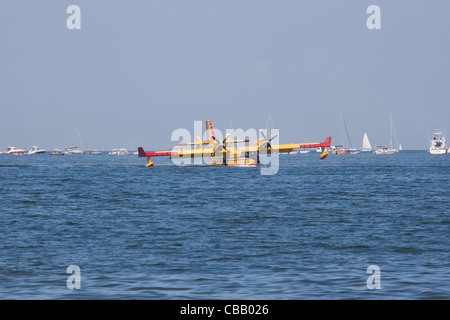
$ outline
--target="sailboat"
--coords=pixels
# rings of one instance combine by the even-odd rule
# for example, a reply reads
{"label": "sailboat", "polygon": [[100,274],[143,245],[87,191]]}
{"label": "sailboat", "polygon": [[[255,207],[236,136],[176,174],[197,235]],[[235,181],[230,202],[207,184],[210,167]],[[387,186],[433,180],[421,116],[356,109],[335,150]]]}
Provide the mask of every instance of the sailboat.
{"label": "sailboat", "polygon": [[362,148],[359,150],[363,152],[368,152],[372,151],[372,147],[368,138],[367,133],[364,133],[362,145]]}
{"label": "sailboat", "polygon": [[[349,134],[344,117],[342,116],[341,134],[342,136],[342,145],[336,145],[336,150],[334,150],[336,154],[354,154],[359,153],[359,151],[353,148]],[[350,148],[348,149],[344,147],[344,135],[343,130],[345,129],[348,140],[349,140]]]}
{"label": "sailboat", "polygon": [[[380,146],[375,150],[372,152],[375,154],[391,154],[398,153],[399,151],[397,138],[394,125],[392,118],[392,114],[390,112],[390,132],[389,147]],[[393,141],[392,139],[394,136],[397,148],[393,148]]]}

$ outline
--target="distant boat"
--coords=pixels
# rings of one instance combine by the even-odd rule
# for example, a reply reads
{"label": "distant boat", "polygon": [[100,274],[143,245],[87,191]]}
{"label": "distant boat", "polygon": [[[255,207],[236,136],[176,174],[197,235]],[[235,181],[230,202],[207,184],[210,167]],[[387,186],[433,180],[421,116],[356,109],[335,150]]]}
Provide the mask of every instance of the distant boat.
{"label": "distant boat", "polygon": [[84,152],[77,147],[76,146],[72,146],[74,147],[66,148],[64,151],[65,154],[83,154]]}
{"label": "distant boat", "polygon": [[[398,143],[394,125],[392,118],[392,114],[390,112],[390,132],[389,147],[382,146],[376,147],[378,148],[372,152],[375,154],[391,154],[398,153],[399,151]],[[395,139],[397,148],[393,148],[393,136]]]}
{"label": "distant boat", "polygon": [[42,154],[46,152],[46,151],[47,150],[43,149],[38,148],[40,147],[34,146],[28,151],[27,155],[40,154]]}
{"label": "distant boat", "polygon": [[443,134],[438,128],[435,132],[430,144],[429,151],[428,149],[429,154],[435,155],[446,154],[448,149],[447,148],[445,142],[445,137],[442,136]]}
{"label": "distant boat", "polygon": [[[353,148],[349,133],[348,131],[344,117],[342,115],[341,131],[342,141],[342,145],[338,146],[336,146],[336,151],[335,153],[340,155],[347,154],[356,154],[360,152],[354,148]],[[348,148],[344,147],[344,128],[350,145],[350,148]]]}
{"label": "distant boat", "polygon": [[301,154],[305,154],[310,152],[310,150],[304,149],[300,149],[299,152]]}
{"label": "distant boat", "polygon": [[330,147],[330,153],[333,154],[340,154],[338,155],[348,154],[349,152],[347,148],[346,148],[342,145],[335,145]]}
{"label": "distant boat", "polygon": [[99,155],[103,153],[101,152],[93,149],[89,149],[89,151],[88,151],[84,154],[93,155]]}
{"label": "distant boat", "polygon": [[118,149],[114,149],[110,152],[108,153],[111,155],[129,155],[129,153],[126,148],[122,148]]}
{"label": "distant boat", "polygon": [[50,155],[63,155],[65,154],[64,151],[58,149],[54,149],[51,153],[50,151]]}
{"label": "distant boat", "polygon": [[5,154],[22,155],[25,154],[25,150],[23,149],[8,146],[2,153]]}
{"label": "distant boat", "polygon": [[362,148],[359,150],[363,152],[368,152],[372,151],[372,147],[368,138],[367,133],[364,133],[362,145]]}
{"label": "distant boat", "polygon": [[373,154],[391,154],[398,153],[398,149],[395,149],[383,146],[378,146],[373,152]]}

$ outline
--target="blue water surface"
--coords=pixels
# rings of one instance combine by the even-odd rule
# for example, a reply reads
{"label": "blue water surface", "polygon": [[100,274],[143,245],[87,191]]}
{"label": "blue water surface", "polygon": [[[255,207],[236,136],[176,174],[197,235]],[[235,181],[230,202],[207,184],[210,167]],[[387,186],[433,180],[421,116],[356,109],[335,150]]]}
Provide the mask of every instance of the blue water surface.
{"label": "blue water surface", "polygon": [[[0,155],[0,299],[9,299],[326,299],[450,299],[449,231],[450,221],[450,155],[432,156],[423,151],[403,151],[393,155],[374,155],[367,153],[352,155],[331,155],[323,162],[316,153],[280,156],[278,174],[261,176],[260,168],[212,167],[176,167],[167,159],[154,159],[155,167],[145,168],[146,160],[136,156],[88,155],[52,156],[48,154],[31,156]],[[80,267],[79,289],[68,289],[69,265]],[[380,271],[375,280],[367,267],[377,265]],[[370,290],[367,281],[381,286]]]}

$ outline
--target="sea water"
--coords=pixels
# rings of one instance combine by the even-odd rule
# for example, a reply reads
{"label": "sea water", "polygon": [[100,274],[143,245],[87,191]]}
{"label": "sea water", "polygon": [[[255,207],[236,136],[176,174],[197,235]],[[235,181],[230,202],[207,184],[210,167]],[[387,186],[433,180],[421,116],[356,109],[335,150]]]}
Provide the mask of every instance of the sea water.
{"label": "sea water", "polygon": [[[146,159],[135,156],[87,155],[48,155],[20,156],[0,155],[0,299],[11,299],[307,299],[450,299],[449,231],[450,221],[450,155],[432,156],[425,151],[402,151],[392,155],[373,155],[369,153],[350,155],[331,155],[319,161],[319,153],[280,155],[278,172],[274,175],[261,175],[260,168],[210,167],[176,167],[167,159],[153,159],[155,167],[145,167]],[[70,266],[79,267],[74,273]]]}

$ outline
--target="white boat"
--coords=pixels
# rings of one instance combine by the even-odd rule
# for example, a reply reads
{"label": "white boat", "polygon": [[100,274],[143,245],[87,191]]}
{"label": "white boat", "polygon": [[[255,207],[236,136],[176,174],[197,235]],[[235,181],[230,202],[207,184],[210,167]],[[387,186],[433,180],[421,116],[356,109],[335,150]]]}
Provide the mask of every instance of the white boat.
{"label": "white boat", "polygon": [[[392,114],[390,112],[390,132],[389,147],[381,146],[377,147],[373,152],[373,154],[391,154],[398,153],[399,151],[397,138],[394,125],[392,118]],[[393,145],[393,138],[395,138],[396,146],[398,147],[394,148]]]}
{"label": "white boat", "polygon": [[372,151],[372,147],[368,138],[367,133],[364,133],[362,145],[362,148],[359,150],[363,152],[368,152]]}
{"label": "white boat", "polygon": [[304,149],[300,149],[299,152],[301,154],[305,154],[310,152],[310,150]]}
{"label": "white boat", "polygon": [[91,155],[99,155],[103,153],[100,151],[98,151],[94,149],[88,149],[90,150],[86,152],[86,154]]}
{"label": "white boat", "polygon": [[8,146],[2,153],[5,154],[22,155],[25,154],[25,150],[23,149]]}
{"label": "white boat", "polygon": [[68,148],[64,150],[64,154],[83,154],[84,152],[77,147],[75,146]]}
{"label": "white boat", "polygon": [[43,149],[38,148],[40,147],[34,146],[27,152],[27,155],[40,154],[42,154],[46,152],[46,151],[47,150]]}
{"label": "white boat", "polygon": [[445,142],[445,137],[441,136],[444,134],[438,129],[437,129],[434,134],[433,138],[431,140],[429,150],[428,149],[429,154],[438,155],[442,154],[446,154],[448,149],[447,148]]}
{"label": "white boat", "polygon": [[129,153],[126,148],[122,148],[118,149],[114,149],[110,152],[108,153],[111,155],[129,155]]}
{"label": "white boat", "polygon": [[63,151],[58,149],[54,149],[51,153],[50,151],[50,155],[63,155],[66,153]]}
{"label": "white boat", "polygon": [[373,154],[393,154],[398,153],[398,149],[391,148],[383,146],[378,146],[373,152]]}
{"label": "white boat", "polygon": [[349,150],[342,145],[333,145],[335,146],[330,146],[330,150],[329,153],[332,154],[340,154],[338,155],[348,154],[349,152]]}

